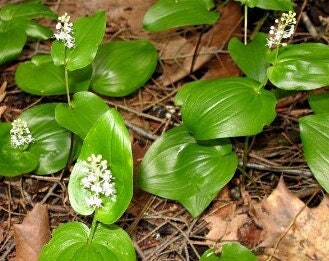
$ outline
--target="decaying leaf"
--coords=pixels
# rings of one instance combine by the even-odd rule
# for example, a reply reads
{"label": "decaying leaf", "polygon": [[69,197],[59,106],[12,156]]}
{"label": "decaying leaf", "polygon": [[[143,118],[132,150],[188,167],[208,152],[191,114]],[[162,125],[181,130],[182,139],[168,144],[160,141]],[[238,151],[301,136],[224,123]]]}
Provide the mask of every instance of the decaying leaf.
{"label": "decaying leaf", "polygon": [[16,248],[16,261],[22,261],[26,260],[31,261],[38,260],[38,257],[43,245],[47,243],[50,238],[49,218],[48,213],[48,209],[46,205],[36,204],[31,212],[28,213],[21,224],[14,224],[14,232]]}
{"label": "decaying leaf", "polygon": [[281,179],[276,189],[272,192],[270,196],[259,203],[253,204],[250,210],[246,212],[238,208],[223,217],[218,213],[208,216],[206,220],[210,225],[210,231],[207,237],[212,240],[208,242],[211,247],[213,240],[219,242],[229,240],[236,240],[250,248],[261,247],[264,249],[264,253],[258,256],[259,260],[265,260],[273,254],[273,260],[296,260],[300,261],[313,260],[328,260],[329,246],[327,243],[329,240],[329,200],[327,195],[323,200],[319,206],[315,208],[309,208],[288,189]]}

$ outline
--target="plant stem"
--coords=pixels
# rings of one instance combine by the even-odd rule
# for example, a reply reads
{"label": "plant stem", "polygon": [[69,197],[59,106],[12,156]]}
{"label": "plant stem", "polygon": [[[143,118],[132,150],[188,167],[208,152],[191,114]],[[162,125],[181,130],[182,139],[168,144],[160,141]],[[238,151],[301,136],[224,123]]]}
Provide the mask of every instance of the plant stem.
{"label": "plant stem", "polygon": [[95,230],[96,230],[98,222],[97,221],[94,215],[92,223],[90,230],[90,231],[87,242],[89,245],[92,242],[94,234],[95,234]]}
{"label": "plant stem", "polygon": [[67,48],[65,46],[64,53],[64,68],[65,80],[65,84],[67,99],[68,105],[70,109],[73,109],[73,107],[71,103],[70,95],[69,84],[68,77],[68,73],[66,61],[66,52]]}
{"label": "plant stem", "polygon": [[68,71],[66,65],[64,65],[65,73],[65,82],[66,92],[68,105],[71,110],[73,108],[71,103],[69,90],[68,75]]}
{"label": "plant stem", "polygon": [[247,31],[248,15],[248,6],[246,5],[244,5],[244,45],[247,45]]}

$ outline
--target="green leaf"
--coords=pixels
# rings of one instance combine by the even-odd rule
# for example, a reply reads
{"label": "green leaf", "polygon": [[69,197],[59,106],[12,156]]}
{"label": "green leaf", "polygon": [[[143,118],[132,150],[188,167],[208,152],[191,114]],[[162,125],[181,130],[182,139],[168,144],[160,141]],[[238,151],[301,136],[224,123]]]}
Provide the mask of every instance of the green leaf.
{"label": "green leaf", "polygon": [[254,135],[262,131],[263,127],[273,121],[276,115],[275,107],[276,103],[275,96],[270,92],[263,89],[259,89],[259,83],[248,78],[231,77],[229,78],[223,78],[215,80],[201,81],[197,84],[193,82],[193,86],[182,107],[182,116],[185,126],[191,131],[193,136],[198,140],[204,140],[230,137]]}
{"label": "green leaf", "polygon": [[300,132],[302,141],[304,148],[304,156],[309,167],[317,180],[322,187],[329,193],[329,175],[328,171],[329,167],[329,113],[322,113],[324,114],[312,115],[303,117],[299,120],[300,126]]}
{"label": "green leaf", "polygon": [[56,41],[52,44],[51,53],[55,65],[62,65],[66,64],[66,66],[69,71],[73,71],[84,67],[91,64],[96,55],[98,47],[102,40],[105,32],[106,19],[105,15],[105,11],[102,10],[97,12],[93,15],[89,17],[85,17],[77,19],[73,25],[73,29],[75,41],[75,47],[70,49],[66,48],[62,42]]}
{"label": "green leaf", "polygon": [[[245,45],[236,37],[231,39],[229,43],[228,48],[230,54],[233,59],[237,64],[241,70],[245,73],[246,76],[259,82],[262,82],[266,77],[266,70],[268,63],[266,60],[266,54],[269,50],[266,44],[266,35],[262,33],[258,33],[251,42]],[[250,65],[252,60],[252,66]]]}
{"label": "green leaf", "polygon": [[30,19],[45,17],[55,18],[56,20],[57,16],[54,12],[53,13],[49,7],[40,3],[20,3],[16,4],[8,4],[3,6],[0,10],[0,20],[4,20],[6,21],[15,19],[19,18]]}
{"label": "green leaf", "polygon": [[329,92],[325,92],[327,93],[313,94],[309,95],[308,100],[310,105],[312,109],[315,114],[328,113],[329,113]]}
{"label": "green leaf", "polygon": [[183,204],[193,216],[198,216],[208,205],[215,196],[218,191],[227,184],[232,177],[237,166],[237,157],[232,151],[231,145],[227,139],[212,141],[214,144],[200,144],[192,137],[183,124],[182,126],[171,129],[154,142],[146,154],[141,164],[137,181],[139,186],[144,190],[148,192],[168,199],[177,200]]}
{"label": "green leaf", "polygon": [[0,150],[0,176],[12,177],[15,176],[27,173],[33,170],[37,167],[38,163],[38,159],[35,155],[28,151],[21,151],[17,149],[13,149],[10,144],[10,135],[11,123],[0,123],[0,145],[1,143]]}
{"label": "green leaf", "polygon": [[29,145],[28,151],[40,159],[38,167],[34,170],[36,174],[42,175],[54,173],[64,168],[67,162],[71,145],[71,134],[65,129],[58,125],[55,119],[55,111],[56,103],[49,104],[44,104],[33,107],[25,111],[18,117],[28,123],[28,126],[35,141]]}
{"label": "green leaf", "polygon": [[[12,28],[12,29],[7,31],[1,32],[1,29],[0,32],[0,65],[12,60],[20,54],[25,44],[27,37],[23,29]],[[0,20],[0,24],[1,26],[1,22]]]}
{"label": "green leaf", "polygon": [[222,252],[220,256],[219,255],[218,257],[213,249],[208,249],[201,257],[199,261],[256,261],[258,260],[256,256],[249,250],[245,247],[239,243],[238,243],[232,242],[234,243],[226,243],[222,245]]}
{"label": "green leaf", "polygon": [[[18,86],[24,91],[31,94],[43,96],[66,94],[65,82],[64,67],[54,65],[49,55],[36,55],[29,61],[19,64],[15,74],[15,79]],[[73,72],[69,72],[68,76],[69,78],[68,82],[70,87],[70,92],[73,93],[80,91],[87,90],[90,82],[92,72],[91,65],[82,69]]]}
{"label": "green leaf", "polygon": [[136,41],[131,41],[127,42],[121,41],[107,43],[101,46],[93,63],[93,69],[92,88],[98,93],[109,96],[120,97],[130,94],[145,84],[146,81],[149,80],[155,69],[157,64],[158,55],[156,50],[150,42],[143,40]]}
{"label": "green leaf", "polygon": [[98,221],[108,224],[114,223],[123,213],[126,209],[132,197],[132,154],[129,133],[120,114],[113,109],[103,114],[92,127],[88,133],[83,144],[79,158],[73,169],[70,179],[68,189],[71,205],[76,212],[83,215],[88,215],[92,214],[94,210],[85,203],[86,197],[90,197],[90,192],[84,188],[81,183],[84,174],[81,170],[82,161],[85,161],[92,154],[96,155],[101,154],[108,163],[108,165],[115,179],[115,186],[117,193],[117,197],[116,201],[112,201],[107,198],[103,197],[103,206],[96,210],[95,217]]}
{"label": "green leaf", "polygon": [[90,92],[77,92],[73,97],[71,103],[73,107],[72,110],[68,104],[58,104],[55,111],[55,116],[56,120],[60,125],[78,135],[83,139],[84,139],[90,129],[100,116],[106,112],[109,108],[105,102],[101,98],[94,94]]}
{"label": "green leaf", "polygon": [[18,28],[24,29],[27,36],[41,40],[45,40],[50,38],[53,34],[52,30],[39,24],[39,23],[25,19],[17,19],[13,21],[15,27],[16,26]]}
{"label": "green leaf", "polygon": [[275,10],[281,10],[286,11],[293,10],[293,2],[290,0],[256,0],[255,3],[255,7],[262,8],[260,9]]}
{"label": "green leaf", "polygon": [[245,5],[251,8],[255,7],[258,1],[259,0],[235,0],[235,1],[239,2],[243,5]]}
{"label": "green leaf", "polygon": [[329,84],[329,65],[328,61],[329,55],[329,46],[318,43],[305,43],[303,44],[289,45],[286,47],[280,49],[277,59],[276,61],[275,58],[276,50],[272,51],[269,58],[274,65],[268,68],[267,73],[269,79],[276,87],[287,90],[309,90],[319,88]]}
{"label": "green leaf", "polygon": [[149,8],[144,17],[143,24],[144,29],[151,32],[157,32],[165,30],[172,28],[190,25],[211,24],[215,23],[218,20],[219,16],[218,12],[210,11],[209,10],[214,7],[213,1],[205,0],[176,0],[158,0],[154,5]]}
{"label": "green leaf", "polygon": [[85,224],[78,222],[70,222],[60,226],[53,231],[52,238],[48,244],[43,248],[39,258],[40,261],[72,260],[81,261],[89,260],[87,261],[100,261],[115,260],[119,261],[123,260],[128,261],[132,261],[136,260],[135,253],[132,242],[127,233],[119,227],[111,224],[110,226],[99,223],[92,238],[91,242],[88,241],[90,230]]}

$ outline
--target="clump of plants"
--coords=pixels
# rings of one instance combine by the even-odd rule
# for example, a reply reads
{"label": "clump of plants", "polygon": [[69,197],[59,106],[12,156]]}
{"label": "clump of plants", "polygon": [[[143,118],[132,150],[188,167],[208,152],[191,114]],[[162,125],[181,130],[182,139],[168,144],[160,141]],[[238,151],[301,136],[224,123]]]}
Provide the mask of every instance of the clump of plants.
{"label": "clump of plants", "polygon": [[[40,96],[65,95],[68,103],[47,103],[29,108],[11,123],[5,122],[0,123],[0,175],[8,178],[32,172],[38,175],[46,175],[58,172],[74,164],[69,180],[68,191],[71,206],[79,214],[93,217],[91,227],[81,222],[70,222],[55,229],[51,240],[43,249],[39,260],[83,260],[87,256],[92,260],[136,260],[132,242],[126,232],[115,224],[128,207],[133,193],[133,175],[132,152],[128,130],[120,113],[109,107],[99,95],[121,97],[132,93],[141,87],[150,79],[157,65],[158,53],[148,40],[103,42],[106,23],[105,11],[99,11],[88,17],[82,17],[73,22],[66,13],[60,17],[38,1],[6,5],[0,8],[0,63],[5,64],[19,55],[28,36],[39,40],[52,39],[50,54],[33,56],[31,60],[20,63],[15,73],[16,85],[27,93]],[[267,33],[258,33],[249,43],[245,35],[243,43],[237,38],[230,39],[228,51],[245,76],[188,82],[180,89],[174,99],[175,105],[180,107],[183,123],[165,133],[152,144],[141,164],[137,180],[138,186],[149,193],[180,202],[195,217],[200,215],[224,186],[230,181],[237,170],[242,170],[230,139],[236,137],[257,135],[276,118],[276,97],[269,83],[275,88],[286,91],[309,91],[329,85],[329,46],[319,43],[290,44],[289,40],[293,35],[297,24],[291,1],[265,1],[239,0],[244,5],[246,22],[248,8],[258,8],[284,11]],[[299,119],[305,158],[315,177],[325,190],[329,192],[328,171],[329,167],[329,120],[328,93],[309,95],[309,102],[314,114]],[[151,32],[189,25],[212,24],[221,18],[212,0],[159,0],[145,13],[144,28]],[[228,258],[239,250],[244,260],[256,260],[255,256],[240,244],[223,244],[222,256],[218,257],[211,248],[199,260],[219,260]],[[32,19],[41,17],[57,18],[56,33]]]}

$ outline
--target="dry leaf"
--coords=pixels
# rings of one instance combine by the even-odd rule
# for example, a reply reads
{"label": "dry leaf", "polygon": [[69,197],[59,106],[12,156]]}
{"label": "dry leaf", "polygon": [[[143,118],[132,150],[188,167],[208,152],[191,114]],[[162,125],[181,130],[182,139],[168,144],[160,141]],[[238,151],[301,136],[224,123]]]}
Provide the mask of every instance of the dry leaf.
{"label": "dry leaf", "polygon": [[288,189],[281,179],[276,189],[272,192],[270,196],[259,203],[251,203],[251,210],[247,213],[238,207],[227,216],[222,217],[217,213],[208,216],[204,219],[209,223],[210,232],[206,237],[212,240],[208,242],[211,247],[213,241],[221,242],[227,240],[237,240],[249,248],[260,247],[264,248],[264,254],[257,257],[261,260],[266,260],[273,252],[276,260],[288,261],[293,260],[303,261],[310,260],[328,260],[329,248],[329,209],[329,200],[327,195],[323,200],[319,206],[315,208],[309,208]]}
{"label": "dry leaf", "polygon": [[[221,61],[220,54],[214,54],[213,51],[218,50],[224,47],[232,36],[241,21],[241,12],[240,5],[235,2],[230,2],[220,10],[221,16],[219,20],[208,32],[203,34],[198,53],[200,53],[195,59],[193,67],[193,72],[199,69],[214,57],[219,57],[217,63],[220,70],[231,73],[231,69],[226,68],[222,66]],[[190,72],[193,56],[191,55],[179,63],[171,64],[164,64],[164,74],[160,78],[162,85],[167,86],[187,76]],[[182,52],[175,54],[178,56],[189,54],[193,54],[195,50],[195,45],[190,44],[182,47]],[[166,43],[167,49],[177,49],[177,41],[175,40],[171,42]],[[230,74],[225,74],[221,73],[221,76],[233,76]],[[230,65],[235,67],[234,74],[238,71],[233,63]],[[206,76],[206,78],[214,77],[213,72],[211,77],[211,75]]]}
{"label": "dry leaf", "polygon": [[37,260],[40,252],[43,246],[47,243],[50,238],[49,218],[48,213],[48,209],[46,205],[36,204],[31,212],[28,213],[21,224],[14,224],[14,232],[16,247],[16,261],[22,261],[26,260],[31,261]]}

